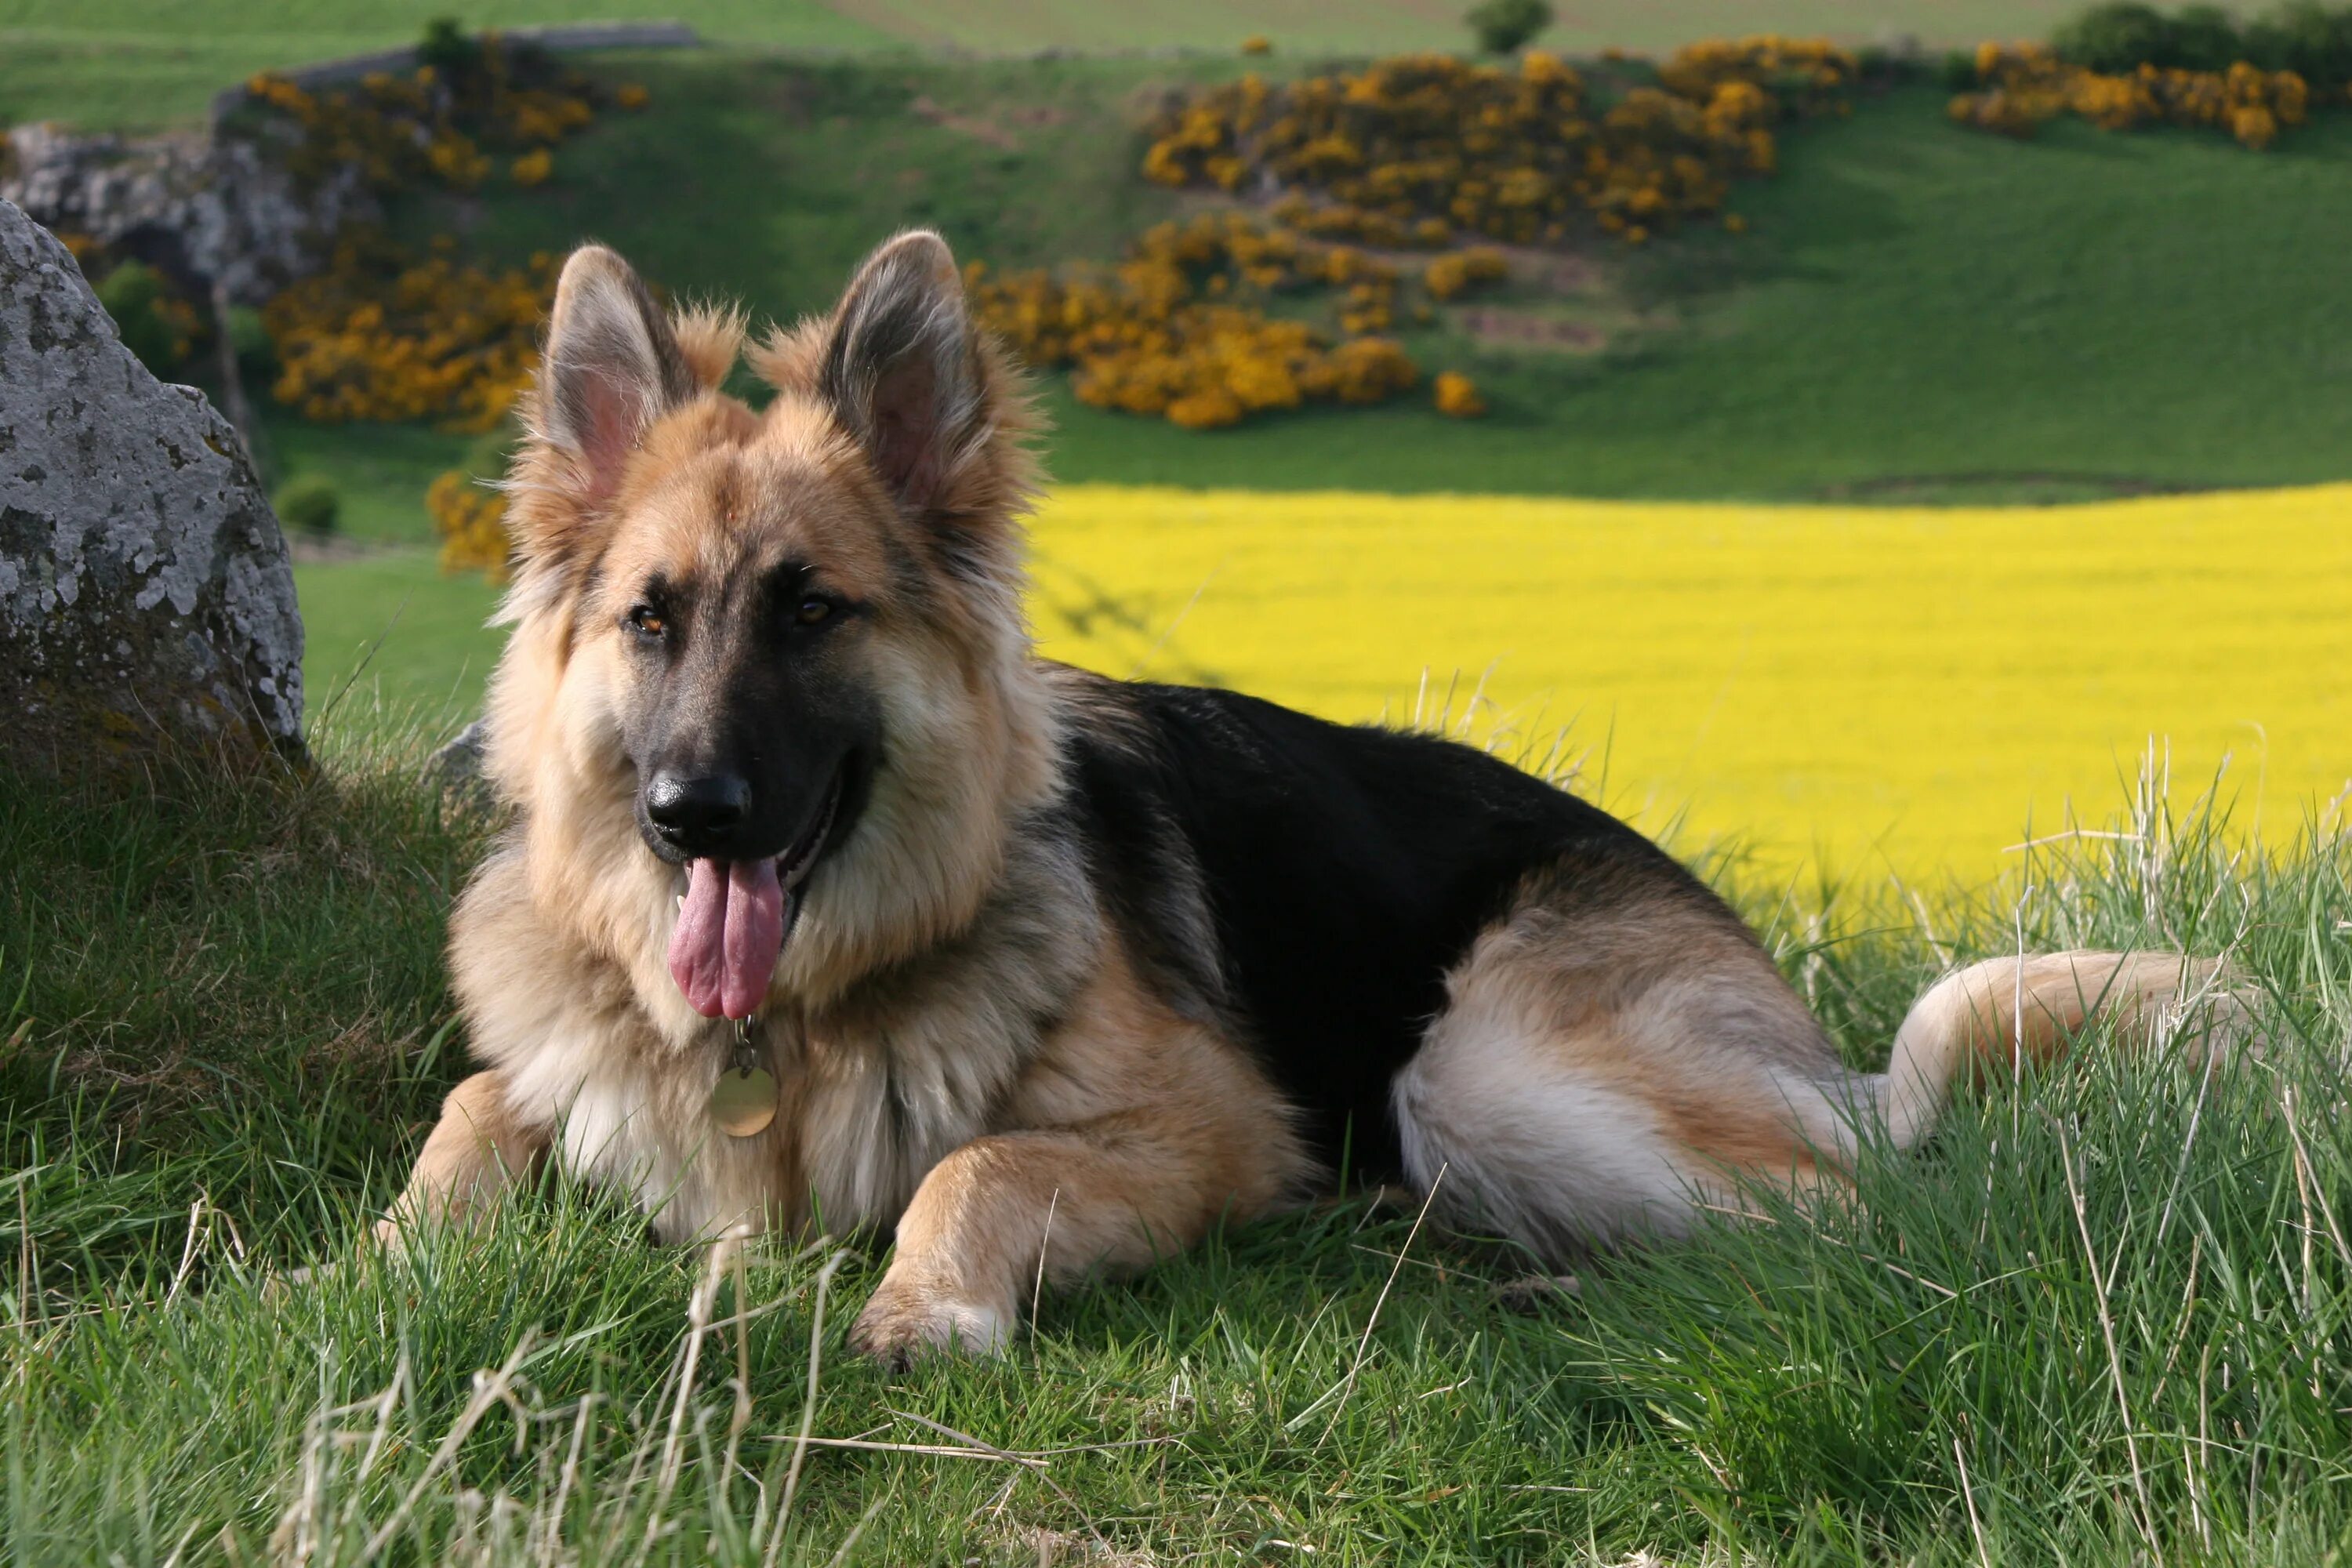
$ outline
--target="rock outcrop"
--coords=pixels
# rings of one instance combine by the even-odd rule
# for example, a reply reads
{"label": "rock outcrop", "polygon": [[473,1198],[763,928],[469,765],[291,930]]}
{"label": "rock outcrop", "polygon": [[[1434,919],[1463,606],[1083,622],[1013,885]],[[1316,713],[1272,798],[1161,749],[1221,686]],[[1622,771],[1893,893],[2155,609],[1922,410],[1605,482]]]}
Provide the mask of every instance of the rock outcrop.
{"label": "rock outcrop", "polygon": [[170,735],[222,751],[300,748],[302,634],[286,543],[236,431],[194,388],[162,384],[127,351],[65,247],[12,204],[0,199],[0,751],[19,762],[72,769],[140,752]]}
{"label": "rock outcrop", "polygon": [[139,258],[209,294],[216,283],[235,303],[259,304],[288,282],[319,269],[335,234],[347,223],[380,216],[354,167],[314,189],[303,190],[269,149],[252,140],[205,132],[181,132],[143,138],[75,134],[50,124],[19,125],[0,137],[0,195],[53,231],[86,235],[118,255]]}

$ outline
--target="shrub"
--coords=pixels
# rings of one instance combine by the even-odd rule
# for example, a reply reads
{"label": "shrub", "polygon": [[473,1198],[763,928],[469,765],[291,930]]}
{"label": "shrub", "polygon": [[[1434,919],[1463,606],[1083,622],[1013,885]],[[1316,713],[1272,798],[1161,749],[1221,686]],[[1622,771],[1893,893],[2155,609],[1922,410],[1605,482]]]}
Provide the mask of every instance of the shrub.
{"label": "shrub", "polygon": [[445,573],[480,569],[494,584],[506,581],[509,570],[509,537],[504,528],[505,495],[485,487],[464,469],[452,469],[437,477],[429,488],[425,502],[436,532],[441,541],[439,562]]}
{"label": "shrub", "polygon": [[429,18],[417,48],[417,64],[434,70],[442,79],[454,82],[465,79],[482,68],[485,51],[481,41],[466,34],[458,18],[449,16]]}
{"label": "shrub", "polygon": [[261,74],[247,82],[247,93],[267,114],[290,121],[297,134],[282,159],[298,181],[318,183],[354,168],[371,187],[386,195],[430,184],[465,192],[478,186],[495,167],[494,151],[527,159],[589,126],[604,103],[635,110],[647,101],[643,87],[630,85],[608,93],[584,76],[562,68],[542,51],[510,47],[490,33],[473,39],[437,25],[420,51],[423,63],[408,74],[371,73],[351,89],[314,93],[281,77]]}
{"label": "shrub", "polygon": [[282,528],[317,536],[333,534],[339,522],[341,500],[337,488],[322,475],[298,475],[282,484],[272,498],[272,504]]}
{"label": "shrub", "polygon": [[197,323],[193,311],[171,296],[163,274],[138,261],[125,261],[111,269],[96,287],[96,295],[116,324],[120,339],[150,372],[161,378],[168,377],[188,351]]}
{"label": "shrub", "polygon": [[1550,26],[1556,17],[1549,0],[1484,0],[1465,14],[1464,19],[1486,52],[1496,54],[1513,54]]}
{"label": "shrub", "polygon": [[273,395],[314,422],[436,420],[461,430],[488,430],[504,417],[536,368],[539,329],[551,302],[555,259],[541,253],[527,268],[499,272],[455,259],[446,236],[423,258],[375,235],[353,232],[338,244],[328,268],[281,291],[264,308],[264,318],[281,359]]}
{"label": "shrub", "polygon": [[1262,35],[1253,35],[1244,39],[1240,47],[1240,51],[1244,56],[1261,57],[1271,55],[1273,47],[1271,39]]}
{"label": "shrub", "polygon": [[1633,243],[1685,219],[1717,214],[1735,177],[1769,174],[1778,162],[1774,126],[1786,118],[1848,111],[1853,57],[1825,42],[1765,37],[1693,44],[1659,65],[1656,85],[1633,87],[1612,103],[1593,102],[1581,76],[1550,53],[1530,50],[1513,67],[1480,65],[1433,53],[1399,57],[1274,86],[1253,75],[1173,103],[1151,125],[1143,172],[1157,184],[1226,190],[1283,188],[1297,199],[1276,209],[1286,224],[1322,237],[1353,237],[1382,248],[1443,245],[1462,230],[1517,244],[1564,242],[1580,215]]}
{"label": "shrub", "polygon": [[1434,403],[1440,412],[1451,417],[1468,418],[1482,416],[1486,410],[1486,405],[1471,378],[1460,373],[1448,371],[1439,374],[1433,383]]}
{"label": "shrub", "polygon": [[1938,81],[1946,91],[1955,94],[1972,92],[1979,83],[1975,56],[1968,52],[1956,50],[1945,55],[1938,68]]}
{"label": "shrub", "polygon": [[1450,253],[1433,260],[1423,271],[1423,287],[1433,300],[1451,300],[1481,284],[1500,281],[1508,276],[1508,264],[1503,253],[1490,247],[1476,247],[1464,251]]}
{"label": "shrub", "polygon": [[2242,60],[2224,72],[2197,71],[2144,64],[2126,73],[2107,74],[2068,63],[2041,46],[2003,46],[1988,43],[1980,47],[1977,65],[1982,89],[1953,98],[1948,112],[1960,124],[2017,136],[2030,136],[2042,122],[2062,114],[2074,113],[2107,130],[2119,131],[2151,122],[2222,129],[2252,151],[2270,146],[2282,128],[2304,123],[2311,96],[2306,80],[2293,71],[2267,72]]}
{"label": "shrub", "polygon": [[[1382,401],[1414,385],[1419,367],[1385,333],[1393,323],[1400,278],[1396,267],[1351,246],[1326,246],[1245,214],[1229,211],[1153,226],[1110,274],[1085,268],[992,276],[978,263],[968,273],[978,317],[1032,365],[1072,370],[1072,392],[1082,402],[1202,429],[1233,426],[1259,414],[1321,401],[1360,405]],[[1343,341],[1336,345],[1306,321],[1270,315],[1264,306],[1271,295],[1318,291],[1335,293]]]}
{"label": "shrub", "polygon": [[2051,47],[2064,62],[2105,75],[2127,75],[2142,68],[2222,74],[2242,60],[2271,73],[2289,69],[2334,94],[2352,81],[2352,7],[2331,8],[2316,0],[2294,1],[2242,27],[2226,9],[2215,4],[2191,4],[2168,16],[2148,5],[2131,3],[2098,5],[2056,30]]}

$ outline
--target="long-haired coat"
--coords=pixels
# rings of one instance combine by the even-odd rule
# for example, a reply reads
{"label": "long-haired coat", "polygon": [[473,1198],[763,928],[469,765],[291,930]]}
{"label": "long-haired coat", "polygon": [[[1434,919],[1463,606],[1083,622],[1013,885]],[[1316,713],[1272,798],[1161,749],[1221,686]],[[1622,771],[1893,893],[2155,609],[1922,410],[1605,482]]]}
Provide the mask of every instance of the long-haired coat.
{"label": "long-haired coat", "polygon": [[1423,735],[1329,724],[1233,692],[1118,682],[1038,660],[1024,624],[1022,515],[1036,486],[1025,401],[998,347],[973,323],[947,245],[911,232],[873,255],[833,312],[750,350],[774,398],[759,413],[720,390],[741,351],[740,316],[664,312],[619,256],[583,247],[563,270],[527,442],[511,475],[512,637],[491,687],[487,770],[515,817],[455,910],[449,954],[474,1057],[383,1229],[467,1216],[547,1157],[637,1194],[660,1236],[679,1240],[737,1226],[895,1226],[896,1256],[855,1332],[877,1354],[1004,1343],[1029,1281],[1129,1267],[1313,1193],[1340,1161],[1430,1190],[1439,1209],[1551,1258],[1638,1233],[1672,1235],[1740,1180],[1836,1184],[1869,1128],[1919,1138],[1951,1083],[1979,1054],[2047,1056],[2101,1005],[2137,1038],[2192,1003],[2226,1030],[2240,1016],[2210,964],[2167,954],[2076,953],[1977,964],[1937,984],[1901,1026],[1888,1074],[1853,1074],[1741,921],[1667,855],[1607,814],[1471,749]]}

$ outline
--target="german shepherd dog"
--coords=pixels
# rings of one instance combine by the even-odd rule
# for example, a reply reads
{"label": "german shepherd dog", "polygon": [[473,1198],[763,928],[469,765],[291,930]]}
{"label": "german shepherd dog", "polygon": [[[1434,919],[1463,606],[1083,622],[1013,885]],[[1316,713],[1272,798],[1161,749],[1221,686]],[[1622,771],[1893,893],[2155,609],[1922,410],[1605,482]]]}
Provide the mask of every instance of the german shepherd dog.
{"label": "german shepherd dog", "polygon": [[999,346],[975,326],[948,245],[914,231],[875,252],[831,314],[770,335],[747,355],[775,395],[760,413],[720,390],[745,347],[740,313],[663,310],[617,254],[586,247],[563,269],[508,512],[517,571],[488,713],[487,773],[514,819],[455,908],[449,955],[478,1072],[455,1089],[383,1231],[468,1218],[546,1158],[635,1194],[664,1240],[775,1226],[896,1227],[896,1255],[854,1330],[860,1349],[886,1357],[1005,1345],[1030,1282],[1139,1268],[1211,1229],[1307,1199],[1339,1166],[1412,1184],[1441,1214],[1554,1259],[1639,1235],[1673,1237],[1748,1182],[1839,1191],[1870,1128],[1910,1143],[1977,1058],[2051,1058],[2099,1009],[2120,1039],[2173,1038],[2192,1010],[2207,1040],[2244,1022],[2214,963],[2169,954],[2073,953],[1980,963],[1935,984],[1900,1026],[1886,1075],[1853,1073],[1741,920],[1672,858],[1603,811],[1473,749],[1425,735],[1328,723],[1233,692],[1112,680],[1036,658],[1025,624],[1023,515],[1037,486],[1026,398]]}

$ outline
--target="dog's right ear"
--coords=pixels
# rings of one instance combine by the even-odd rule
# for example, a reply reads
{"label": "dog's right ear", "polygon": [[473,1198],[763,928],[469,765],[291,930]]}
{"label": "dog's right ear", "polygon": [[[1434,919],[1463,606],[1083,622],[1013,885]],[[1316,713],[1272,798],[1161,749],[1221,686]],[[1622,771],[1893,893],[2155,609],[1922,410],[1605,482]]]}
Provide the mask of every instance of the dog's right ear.
{"label": "dog's right ear", "polygon": [[700,391],[701,383],[668,318],[640,278],[615,251],[589,244],[570,256],[558,284],[536,404],[536,441],[562,460],[573,500],[593,512],[609,502],[644,432],[657,417]]}

